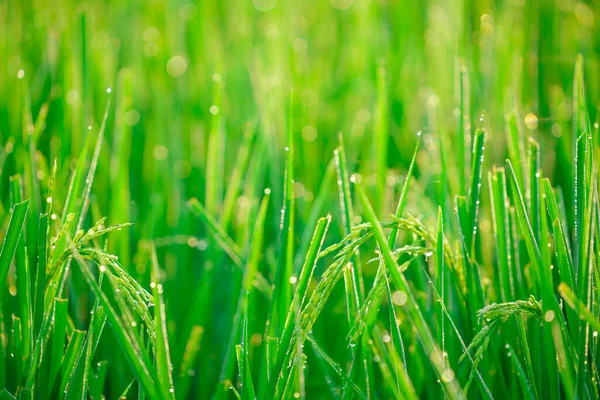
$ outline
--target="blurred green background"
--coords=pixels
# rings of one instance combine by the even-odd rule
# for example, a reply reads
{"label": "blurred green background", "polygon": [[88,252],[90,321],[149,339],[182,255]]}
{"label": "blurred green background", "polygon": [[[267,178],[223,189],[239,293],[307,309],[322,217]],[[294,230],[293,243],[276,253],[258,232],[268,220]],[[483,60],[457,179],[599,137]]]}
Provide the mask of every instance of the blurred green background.
{"label": "blurred green background", "polygon": [[[515,113],[520,128],[541,143],[543,170],[563,190],[567,209],[573,205],[571,175],[573,127],[573,79],[577,54],[583,55],[586,98],[591,120],[596,121],[600,89],[600,3],[565,0],[459,1],[328,0],[318,1],[240,0],[220,1],[135,1],[3,0],[0,4],[0,215],[7,216],[9,177],[18,173],[24,176],[26,194],[41,210],[54,161],[58,165],[55,207],[61,210],[72,171],[87,139],[95,140],[107,102],[111,99],[105,138],[93,187],[90,223],[107,215],[107,225],[132,221],[134,226],[111,235],[108,246],[130,273],[147,286],[150,279],[143,250],[150,239],[156,242],[162,267],[174,366],[180,365],[192,324],[204,327],[198,371],[204,371],[193,390],[202,398],[213,392],[235,312],[241,274],[208,236],[206,229],[184,204],[195,196],[244,249],[265,188],[271,191],[262,258],[265,270],[275,265],[288,127],[293,133],[295,152],[295,199],[296,243],[306,245],[316,217],[331,213],[334,218],[327,243],[337,242],[344,236],[334,172],[329,167],[341,131],[351,171],[360,173],[377,212],[384,220],[393,210],[420,130],[424,136],[406,211],[427,219],[435,219],[439,197],[440,148],[450,162],[449,193],[466,194],[459,167],[471,136],[458,134],[460,123],[486,129],[486,167],[507,159],[506,114]],[[343,359],[344,341],[348,330],[330,321],[345,320],[341,290],[327,307],[314,330],[326,349]],[[114,399],[132,379],[126,362],[114,361],[107,395]],[[86,324],[86,292],[71,290],[76,324]],[[267,307],[257,299],[255,314],[259,345]],[[239,189],[226,198],[228,186],[243,162],[247,162]],[[490,231],[490,212],[485,188],[480,229]],[[376,264],[365,266],[366,281],[373,280]],[[115,351],[107,341],[99,350],[107,354]],[[491,251],[481,255],[483,262],[493,263]],[[461,116],[461,91],[468,115]],[[73,287],[84,284],[74,276]],[[230,215],[222,214],[233,201]],[[304,257],[299,251],[296,268]]]}

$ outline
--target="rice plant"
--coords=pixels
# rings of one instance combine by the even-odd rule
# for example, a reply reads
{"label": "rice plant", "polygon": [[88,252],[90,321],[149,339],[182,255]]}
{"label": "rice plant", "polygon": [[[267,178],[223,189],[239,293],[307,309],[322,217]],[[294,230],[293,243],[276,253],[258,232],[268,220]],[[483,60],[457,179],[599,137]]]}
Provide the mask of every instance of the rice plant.
{"label": "rice plant", "polygon": [[0,399],[378,399],[465,398],[592,399],[600,397],[600,267],[600,203],[598,195],[599,109],[599,8],[596,2],[561,1],[529,2],[327,0],[320,2],[287,2],[272,0],[111,2],[60,0],[7,1],[0,4],[0,283]]}

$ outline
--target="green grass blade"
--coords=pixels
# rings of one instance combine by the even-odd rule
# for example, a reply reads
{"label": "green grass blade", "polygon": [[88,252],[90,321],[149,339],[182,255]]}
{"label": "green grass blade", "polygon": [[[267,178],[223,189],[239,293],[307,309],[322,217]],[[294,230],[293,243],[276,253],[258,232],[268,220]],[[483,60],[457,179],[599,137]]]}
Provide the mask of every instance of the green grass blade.
{"label": "green grass blade", "polygon": [[[518,185],[515,173],[509,160],[507,160],[508,171],[513,191],[513,200],[515,204],[521,230],[524,236],[525,242],[533,268],[533,274],[535,281],[535,286],[540,288],[545,307],[552,311],[554,318],[550,319],[547,323],[552,326],[553,332],[558,329],[553,327],[556,325],[561,333],[560,341],[553,333],[555,349],[566,357],[565,363],[559,364],[559,371],[564,379],[570,379],[569,377],[574,375],[572,370],[573,366],[570,352],[563,352],[565,346],[569,348],[568,342],[569,338],[568,332],[562,311],[553,293],[553,290],[548,279],[542,279],[546,272],[540,270],[544,267],[541,254],[530,223],[527,214],[525,204]],[[569,385],[568,381],[564,384]]]}
{"label": "green grass blade", "polygon": [[[124,68],[118,73],[117,82],[117,92],[115,104],[115,125],[112,140],[109,177],[111,190],[109,206],[109,214],[112,221],[130,221],[132,217],[130,207],[123,207],[124,204],[130,204],[132,200],[130,173],[131,174],[130,162],[131,154],[134,154],[132,147],[134,127],[129,123],[135,116],[133,87],[135,82],[135,75],[132,69]],[[109,243],[111,253],[118,254],[124,265],[130,265],[131,236],[127,233],[118,235],[118,239]]]}
{"label": "green grass blade", "polygon": [[[349,181],[349,174],[342,134],[339,134],[339,141],[340,144],[334,152],[334,157],[338,181],[338,188],[344,232],[346,236],[350,234],[354,216]],[[353,265],[344,270],[344,282],[346,301],[346,313],[349,326],[351,326],[356,317],[357,310],[361,307],[364,300],[364,283],[359,251],[357,248],[353,261]],[[356,374],[356,366],[360,365],[366,366],[371,361],[365,357],[361,357],[360,363],[356,361],[357,352],[355,348],[350,348],[347,352],[347,364],[351,366],[348,372],[349,377],[353,378]],[[344,386],[343,400],[351,395],[348,385]],[[383,165],[384,170],[387,168]],[[387,136],[385,140],[387,143]]]}
{"label": "green grass blade", "polygon": [[506,177],[503,169],[499,168],[490,173],[488,177],[489,179],[490,195],[492,206],[493,227],[496,249],[496,258],[498,266],[498,285],[500,289],[500,297],[503,302],[515,300],[515,294],[512,260],[510,248],[511,244],[511,239],[509,229],[509,201],[506,188]]}
{"label": "green grass blade", "polygon": [[513,197],[521,230],[523,233],[528,252],[529,252],[531,260],[534,270],[533,270],[535,282],[539,285],[540,283],[540,271],[542,267],[542,259],[540,250],[536,241],[532,226],[528,217],[523,197],[519,188],[516,176],[513,168],[511,162],[507,159],[507,167],[509,174],[509,179],[511,183],[513,191]]}
{"label": "green grass blade", "polygon": [[[561,279],[568,286],[572,288],[576,288],[576,281],[571,253],[566,240],[563,222],[565,219],[559,209],[556,198],[549,179],[545,178],[543,182],[547,208],[549,217],[552,222],[552,229],[555,241],[557,261]],[[575,329],[577,318],[573,311],[567,310],[567,315],[570,328]]]}
{"label": "green grass blade", "polygon": [[248,334],[248,298],[246,297],[244,313],[244,317],[242,331],[242,342],[238,354],[238,358],[241,382],[242,386],[242,400],[252,400],[256,398],[256,396],[251,372],[248,347],[249,347]]}
{"label": "green grass blade", "polygon": [[[338,181],[338,187],[344,232],[345,236],[349,234],[353,223],[354,214],[352,204],[349,180],[350,175],[348,169],[343,139],[340,133],[339,139],[340,145],[334,152],[334,157]],[[360,307],[364,298],[364,285],[362,273],[362,267],[360,261],[360,255],[357,253],[354,259],[353,278],[348,284],[351,290],[346,293],[348,305],[353,303]],[[358,287],[356,292],[350,283],[357,282]],[[354,315],[349,315],[350,318],[354,318]],[[355,292],[358,296],[354,296]]]}
{"label": "green grass blade", "polygon": [[156,327],[155,350],[155,360],[159,382],[163,387],[167,388],[170,394],[168,398],[175,399],[174,395],[175,391],[173,384],[172,369],[168,338],[166,312],[166,306],[163,297],[163,293],[162,284],[159,282],[160,272],[155,246],[152,246],[152,252],[151,256],[152,268],[153,295],[155,303],[154,308],[154,318]]}
{"label": "green grass blade", "polygon": [[[391,365],[402,362],[395,358],[395,356],[383,340],[382,338],[383,334],[380,329],[375,328],[372,342],[372,350],[374,357],[378,357],[379,362],[378,364],[379,370],[383,378],[383,385],[392,396],[392,398],[414,398],[416,394],[412,385],[406,374],[402,374],[403,365],[399,370],[401,375],[407,376],[407,381],[405,382],[401,379],[397,379],[392,372]],[[404,384],[404,388],[400,386]]]}
{"label": "green grass blade", "polygon": [[470,254],[472,254],[477,230],[477,221],[479,209],[481,188],[481,181],[484,157],[484,148],[485,130],[478,129],[476,132],[473,143],[472,156],[472,160],[470,186],[468,198],[468,216],[469,214],[468,224],[466,227],[465,236],[467,248]]}
{"label": "green grass blade", "polygon": [[211,232],[224,251],[228,254],[232,261],[241,268],[243,268],[243,263],[240,250],[233,240],[231,240],[225,231],[221,227],[207,212],[205,208],[201,205],[197,199],[193,198],[188,201],[188,206],[196,216],[199,216],[207,225],[211,230]]}
{"label": "green grass blade", "polygon": [[525,182],[523,168],[521,161],[526,159],[523,141],[524,134],[518,120],[519,115],[515,112],[510,112],[507,117],[506,128],[506,133],[509,157],[515,169],[515,174],[519,183],[520,187],[525,187]]}
{"label": "green grass blade", "polygon": [[227,396],[229,392],[229,381],[233,373],[234,363],[234,354],[233,350],[236,342],[239,338],[243,327],[240,322],[243,311],[247,306],[246,302],[247,294],[252,290],[259,265],[259,261],[263,244],[264,232],[264,227],[270,196],[268,192],[263,197],[256,219],[254,230],[252,236],[250,253],[249,257],[242,281],[242,285],[238,299],[237,307],[230,336],[225,358],[215,392],[214,397]]}
{"label": "green grass blade", "polygon": [[446,304],[446,294],[448,290],[445,273],[444,238],[444,215],[441,207],[438,207],[438,228],[437,237],[436,260],[436,274],[437,280],[436,285],[440,294],[440,310],[439,314],[438,343],[443,355],[443,361],[445,364],[447,358],[446,345],[446,338],[445,317],[443,310]]}
{"label": "green grass blade", "polygon": [[97,368],[90,383],[90,388],[89,393],[91,398],[96,399],[101,398],[102,392],[104,387],[107,371],[107,361],[101,361],[97,363]]}
{"label": "green grass blade", "polygon": [[11,213],[10,220],[3,243],[0,255],[0,299],[6,286],[6,278],[11,264],[16,251],[17,245],[19,241],[29,205],[29,200],[14,205]]}
{"label": "green grass blade", "polygon": [[313,236],[296,286],[293,299],[285,321],[284,327],[271,376],[269,380],[268,392],[266,394],[267,399],[275,395],[278,381],[287,382],[288,378],[286,372],[291,372],[285,366],[285,362],[291,356],[293,344],[292,340],[294,333],[294,325],[296,309],[301,309],[306,300],[306,296],[308,285],[312,277],[319,253],[320,253],[331,219],[330,215],[319,220],[314,230]]}
{"label": "green grass blade", "polygon": [[[459,104],[457,120],[458,120],[456,149],[456,153],[458,168],[458,181],[460,190],[467,188],[466,172],[467,168],[467,158],[466,160],[467,144],[471,136],[470,93],[469,78],[466,66],[460,65],[457,73],[456,80],[458,81],[459,95]],[[461,192],[460,195],[466,195],[466,192]]]}
{"label": "green grass blade", "polygon": [[[526,333],[523,318],[522,316],[515,316],[517,324],[519,335],[519,339],[524,356],[525,365],[526,367],[527,379],[529,383],[529,391],[532,392],[532,396],[535,400],[539,398],[537,390],[535,383],[534,372]],[[518,356],[515,354],[514,359]]]}
{"label": "green grass blade", "polygon": [[53,387],[60,371],[61,363],[64,355],[65,349],[67,323],[68,305],[68,300],[56,298],[54,301],[53,316],[53,322],[51,344],[49,358],[50,361],[48,385],[47,389],[50,391]]}
{"label": "green grass blade", "polygon": [[[267,344],[270,339],[278,339],[283,332],[285,323],[284,315],[286,315],[291,303],[291,292],[289,281],[292,271],[294,247],[294,139],[292,123],[293,105],[294,97],[293,90],[290,99],[287,141],[284,181],[284,194],[279,227],[277,258],[273,282],[273,295],[270,302],[266,328]],[[258,387],[259,392],[274,392],[273,382],[268,382],[273,367],[277,366],[277,346],[270,351],[268,343],[263,350],[263,359]]]}
{"label": "green grass blade", "polygon": [[67,392],[69,383],[73,377],[76,371],[75,371],[79,361],[83,356],[85,352],[85,343],[86,331],[74,330],[69,341],[67,348],[64,355],[61,367],[61,376],[59,381],[60,383],[55,393],[54,398],[64,398]]}
{"label": "green grass blade", "polygon": [[469,211],[467,207],[467,203],[465,197],[455,197],[456,204],[457,220],[459,231],[459,238],[460,248],[463,258],[463,268],[465,269],[467,308],[469,315],[469,322],[472,330],[475,331],[478,324],[477,311],[483,307],[485,302],[480,278],[479,267],[471,255],[467,242],[467,235],[471,235],[475,233],[468,228]]}
{"label": "green grass blade", "polygon": [[3,388],[0,392],[0,400],[16,400],[16,397],[11,394],[6,388]]}
{"label": "green grass blade", "polygon": [[535,394],[534,390],[531,385],[531,381],[526,377],[528,376],[523,367],[512,347],[508,344],[506,344],[508,350],[507,355],[511,361],[513,367],[516,371],[516,374],[520,382],[523,389],[523,395],[532,400],[537,398]]}
{"label": "green grass blade", "polygon": [[[15,255],[16,272],[17,282],[17,298],[19,310],[18,313],[21,323],[22,335],[22,352],[14,355],[20,358],[21,365],[29,365],[33,344],[33,321],[31,292],[31,281],[29,263],[26,247],[26,236],[22,235],[17,244]],[[11,188],[11,198],[13,207],[22,202],[22,188],[21,179],[18,175],[10,178]],[[35,242],[30,244],[35,246]]]}
{"label": "green grass blade", "polygon": [[314,338],[309,335],[307,340],[310,342],[311,346],[315,353],[318,357],[326,362],[329,366],[344,383],[350,386],[353,390],[355,394],[359,396],[359,398],[365,399],[367,398],[366,394],[362,392],[360,388],[344,374],[342,367],[338,364],[329,356],[325,352],[318,344]]}
{"label": "green grass blade", "polygon": [[374,233],[382,253],[383,258],[394,283],[401,291],[405,292],[407,300],[404,305],[414,326],[418,333],[420,340],[439,379],[442,380],[446,393],[451,398],[465,398],[464,394],[455,378],[453,371],[445,366],[443,362],[443,357],[440,350],[435,341],[404,275],[399,271],[393,257],[392,252],[385,238],[380,223],[377,219],[373,210],[364,192],[358,183],[356,187],[368,221],[372,224]]}
{"label": "green grass blade", "polygon": [[[305,220],[305,226],[315,226],[319,218],[326,213],[329,206],[328,202],[332,196],[330,192],[331,183],[335,180],[336,172],[335,159],[332,159],[327,166],[321,183],[312,203],[312,205],[309,216]],[[312,231],[304,228],[296,256],[295,263],[295,268],[299,270],[304,260],[304,256],[306,253],[312,239]]]}
{"label": "green grass blade", "polygon": [[286,315],[291,303],[291,292],[289,281],[292,272],[292,268],[294,248],[294,141],[292,124],[293,102],[293,93],[292,91],[290,109],[290,116],[287,141],[288,145],[286,148],[286,160],[284,184],[284,193],[283,206],[281,212],[280,232],[278,248],[278,256],[274,279],[274,288],[270,306],[268,334],[272,337],[277,337],[282,333],[285,322],[283,316]]}
{"label": "green grass blade", "polygon": [[437,290],[432,281],[427,273],[425,273],[428,279],[431,283],[431,287],[436,301],[440,302],[442,310],[447,320],[450,324],[459,342],[462,353],[459,361],[467,357],[473,367],[473,371],[478,380],[478,382],[482,396],[490,399],[494,398],[480,372],[478,371],[477,366],[479,361],[472,357],[469,351],[473,343],[468,346],[465,343],[457,324],[451,314],[445,302],[442,302],[442,298],[440,294]]}
{"label": "green grass blade", "polygon": [[63,224],[67,222],[68,215],[76,212],[77,208],[77,200],[81,190],[81,186],[85,172],[85,165],[87,161],[87,154],[91,139],[88,135],[84,147],[79,156],[75,169],[72,173],[66,199],[65,199],[61,221],[62,220]]}
{"label": "green grass blade", "polygon": [[[373,320],[379,307],[379,303],[383,294],[383,283],[387,282],[387,278],[384,274],[383,265],[380,263],[374,283],[373,288],[367,297],[368,303],[363,305],[359,315],[361,316],[360,321],[362,323]],[[412,178],[421,139],[421,132],[417,132],[417,141],[406,177],[402,188],[401,193],[396,209],[396,217],[400,218],[405,207],[411,180]],[[388,238],[388,242],[391,248],[395,245],[398,233],[398,227],[394,226],[391,230]],[[403,350],[402,339],[396,328],[395,339],[400,349]],[[355,326],[351,327],[351,331],[362,331],[362,328],[357,328],[355,323]],[[388,283],[387,287],[388,291],[388,297],[391,296]],[[357,336],[354,333],[352,340]],[[402,361],[405,363],[404,356]]]}
{"label": "green grass blade", "polygon": [[18,317],[13,314],[12,317],[12,327],[10,339],[9,343],[11,357],[12,366],[9,370],[15,371],[12,375],[12,379],[16,380],[17,384],[22,381],[25,366],[23,362],[24,361],[20,355],[23,354],[23,346],[22,323],[19,317]]}
{"label": "green grass blade", "polygon": [[[86,348],[82,371],[81,382],[77,382],[72,386],[77,386],[74,390],[80,390],[80,396],[81,400],[85,400],[89,389],[90,395],[92,392],[92,388],[90,376],[92,373],[92,359],[94,356],[104,328],[107,318],[104,308],[100,306],[99,299],[96,298],[92,311],[91,310],[92,316],[86,339]],[[102,284],[104,274],[101,271],[98,281],[100,287]]]}
{"label": "green grass blade", "polygon": [[[330,359],[326,360],[324,355],[320,354],[318,351],[313,349],[313,352],[318,363],[319,364],[315,364],[316,369],[322,376],[323,386],[325,387],[322,392],[326,392],[331,398],[336,400],[341,398],[340,394],[341,390],[334,376],[331,372],[331,370],[338,374],[343,374],[343,370],[334,362],[336,361]],[[311,340],[310,335],[308,340]],[[313,348],[311,345],[311,349]]]}
{"label": "green grass blade", "polygon": [[46,283],[47,250],[48,234],[49,225],[48,214],[41,214],[39,218],[38,242],[37,263],[35,274],[35,284],[33,308],[34,318],[33,331],[38,332],[42,323],[44,307],[44,295]]}
{"label": "green grass blade", "polygon": [[[421,140],[421,133],[420,130],[417,134],[417,140],[409,168],[404,182],[399,200],[397,205],[395,214],[398,218],[402,217],[403,212],[405,207],[408,195],[408,192],[413,175],[417,157],[418,152]],[[398,228],[392,228],[388,239],[388,243],[390,248],[394,248],[396,241],[398,232]]]}
{"label": "green grass blade", "polygon": [[199,353],[201,340],[204,331],[202,327],[198,326],[194,326],[191,331],[190,336],[185,347],[185,355],[180,365],[180,373],[179,371],[176,387],[176,395],[180,398],[185,398],[189,392],[192,379],[197,374],[193,367]]}
{"label": "green grass blade", "polygon": [[252,150],[252,145],[254,141],[256,133],[256,128],[254,124],[248,124],[243,136],[243,141],[237,153],[235,166],[228,183],[223,203],[223,211],[220,218],[220,225],[226,229],[229,225],[234,210],[235,202],[237,199],[240,188],[248,167]]}
{"label": "green grass blade", "polygon": [[93,155],[90,164],[83,191],[80,198],[80,204],[77,210],[78,219],[77,230],[82,229],[89,205],[89,198],[94,180],[96,171],[103,142],[107,122],[111,104],[111,96],[109,96],[106,106],[100,129],[97,137]]}
{"label": "green grass blade", "polygon": [[139,342],[137,335],[131,332],[124,324],[125,323],[109,301],[106,295],[99,286],[85,261],[76,256],[75,258],[90,288],[95,294],[106,311],[108,320],[110,325],[119,345],[125,354],[132,370],[148,395],[150,399],[163,399],[168,397],[166,393],[167,389],[163,387],[156,386],[157,378],[149,359],[144,349]]}
{"label": "green grass blade", "polygon": [[576,295],[571,288],[567,286],[564,282],[559,284],[558,289],[560,295],[571,308],[575,311],[580,319],[585,322],[589,324],[596,331],[600,331],[600,322],[590,311],[587,307]]}
{"label": "green grass blade", "polygon": [[406,356],[404,341],[400,330],[399,321],[396,315],[393,305],[393,296],[389,280],[386,273],[385,279],[389,308],[389,324],[392,337],[391,339],[392,349],[393,368],[391,368],[396,377],[397,392],[407,392],[414,394],[414,388],[406,389],[411,386],[409,377],[408,376]]}
{"label": "green grass blade", "polygon": [[541,224],[540,201],[540,172],[541,156],[539,143],[530,138],[529,141],[529,184],[530,188],[529,195],[529,203],[530,201],[529,214],[532,227],[535,237],[538,242],[541,240],[541,229],[540,224]]}
{"label": "green grass blade", "polygon": [[385,65],[378,65],[376,78],[377,98],[374,114],[374,136],[373,138],[375,166],[375,176],[377,177],[376,188],[376,198],[380,200],[376,205],[376,209],[379,213],[383,211],[383,199],[385,199],[385,193],[387,170],[389,131],[389,118],[387,84],[387,77]]}
{"label": "green grass blade", "polygon": [[222,190],[224,171],[224,132],[222,128],[221,113],[222,84],[220,80],[213,80],[213,93],[212,110],[216,112],[211,112],[212,115],[208,137],[208,146],[206,168],[205,203],[207,211],[213,213],[218,211],[222,198]]}

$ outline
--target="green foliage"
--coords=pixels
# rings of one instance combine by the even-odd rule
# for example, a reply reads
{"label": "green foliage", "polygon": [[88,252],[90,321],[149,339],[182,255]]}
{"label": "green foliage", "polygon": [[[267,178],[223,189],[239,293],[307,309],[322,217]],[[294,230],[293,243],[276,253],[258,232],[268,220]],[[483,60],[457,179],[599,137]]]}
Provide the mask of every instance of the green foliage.
{"label": "green foliage", "polygon": [[599,96],[598,6],[592,2],[525,2],[328,0],[316,2],[262,0],[113,2],[62,0],[7,1],[0,8],[0,262],[0,399],[314,399],[375,399],[466,398],[591,399],[600,397],[600,201],[598,196]]}

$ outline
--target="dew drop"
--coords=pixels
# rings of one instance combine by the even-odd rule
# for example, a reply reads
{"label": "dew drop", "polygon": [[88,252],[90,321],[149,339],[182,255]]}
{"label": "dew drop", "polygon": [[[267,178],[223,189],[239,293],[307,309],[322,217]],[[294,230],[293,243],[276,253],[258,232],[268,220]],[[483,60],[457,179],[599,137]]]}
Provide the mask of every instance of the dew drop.
{"label": "dew drop", "polygon": [[530,129],[536,129],[538,125],[538,119],[536,115],[532,113],[530,113],[525,116],[525,125]]}
{"label": "dew drop", "polygon": [[445,382],[449,382],[453,381],[455,377],[455,373],[454,372],[452,369],[447,369],[443,372],[442,376],[442,380]]}
{"label": "dew drop", "polygon": [[395,293],[392,296],[392,300],[394,304],[401,306],[407,303],[408,298],[407,294],[403,291],[398,290],[400,291],[393,292]]}

